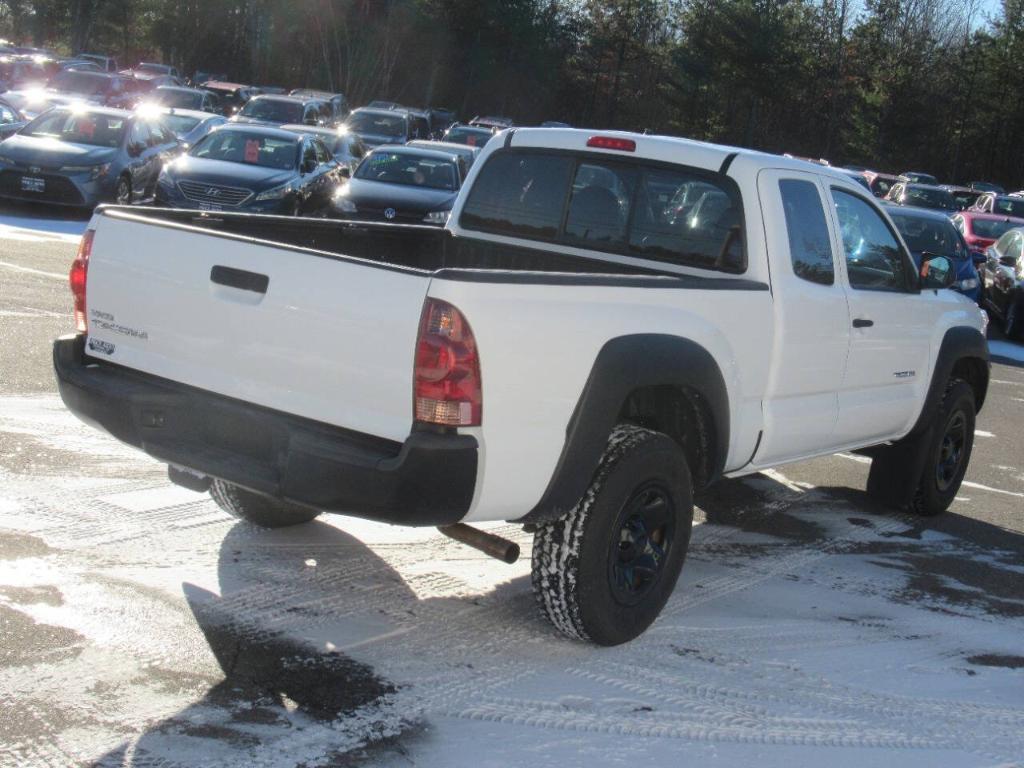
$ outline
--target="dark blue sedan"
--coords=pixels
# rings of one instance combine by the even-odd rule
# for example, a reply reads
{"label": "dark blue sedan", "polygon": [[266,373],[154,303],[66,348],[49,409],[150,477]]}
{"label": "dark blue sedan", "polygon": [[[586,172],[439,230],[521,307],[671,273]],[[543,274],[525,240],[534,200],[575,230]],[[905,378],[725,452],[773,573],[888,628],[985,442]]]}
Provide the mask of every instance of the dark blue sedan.
{"label": "dark blue sedan", "polygon": [[972,254],[963,237],[947,216],[939,212],[921,208],[888,206],[887,210],[911,252],[916,265],[920,268],[923,253],[927,252],[949,258],[956,267],[956,280],[951,287],[977,303],[980,294],[979,278]]}
{"label": "dark blue sedan", "polygon": [[233,124],[229,123],[210,132],[188,151],[165,168],[158,181],[156,199],[158,204],[176,208],[291,215],[317,212],[326,208],[332,191],[342,179],[341,168],[320,139],[274,128]]}

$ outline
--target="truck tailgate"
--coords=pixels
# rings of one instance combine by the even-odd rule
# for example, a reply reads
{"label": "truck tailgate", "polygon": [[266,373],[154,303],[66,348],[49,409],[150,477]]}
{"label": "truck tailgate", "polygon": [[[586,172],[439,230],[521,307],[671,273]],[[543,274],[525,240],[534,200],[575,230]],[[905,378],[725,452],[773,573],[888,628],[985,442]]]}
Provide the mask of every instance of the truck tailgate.
{"label": "truck tailgate", "polygon": [[87,355],[195,387],[281,411],[392,440],[408,437],[412,421],[412,379],[416,334],[430,275],[424,272],[200,231],[179,225],[150,223],[130,215],[100,212],[93,221],[96,231],[88,269],[87,301],[88,325]]}

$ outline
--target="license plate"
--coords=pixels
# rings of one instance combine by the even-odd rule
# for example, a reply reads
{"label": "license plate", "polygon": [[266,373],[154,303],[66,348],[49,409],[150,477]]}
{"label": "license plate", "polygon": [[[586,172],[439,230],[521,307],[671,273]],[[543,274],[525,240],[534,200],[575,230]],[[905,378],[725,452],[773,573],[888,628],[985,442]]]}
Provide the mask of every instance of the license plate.
{"label": "license plate", "polygon": [[40,193],[45,192],[45,179],[36,177],[23,176],[21,179],[21,189],[24,191]]}
{"label": "license plate", "polygon": [[200,203],[198,207],[202,210],[215,211],[219,211],[223,210],[223,206],[215,204],[207,203]]}

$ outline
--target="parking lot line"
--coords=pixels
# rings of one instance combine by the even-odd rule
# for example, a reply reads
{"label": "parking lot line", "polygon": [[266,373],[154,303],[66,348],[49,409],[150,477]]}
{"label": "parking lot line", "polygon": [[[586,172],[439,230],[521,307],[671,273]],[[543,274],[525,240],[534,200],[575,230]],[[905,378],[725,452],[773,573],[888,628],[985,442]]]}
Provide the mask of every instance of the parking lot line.
{"label": "parking lot line", "polygon": [[64,281],[68,280],[68,276],[64,274],[48,272],[18,265],[3,261],[0,261],[0,267],[5,267],[16,271],[43,276]]}

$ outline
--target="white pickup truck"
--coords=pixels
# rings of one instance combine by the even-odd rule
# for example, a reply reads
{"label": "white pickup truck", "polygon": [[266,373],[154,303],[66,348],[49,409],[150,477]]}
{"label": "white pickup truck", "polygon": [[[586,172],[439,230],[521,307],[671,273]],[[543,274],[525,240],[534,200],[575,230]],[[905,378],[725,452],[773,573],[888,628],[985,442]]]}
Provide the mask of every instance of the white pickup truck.
{"label": "white pickup truck", "polygon": [[173,481],[210,493],[228,512],[269,527],[305,522],[324,511],[444,530],[486,550],[495,540],[465,523],[514,520],[534,532],[533,583],[544,614],[566,634],[606,645],[639,635],[661,611],[682,569],[692,523],[694,491],[714,481],[832,452],[858,450],[873,458],[868,491],[889,505],[935,515],[952,503],[970,458],[976,412],[985,400],[989,374],[984,315],[970,301],[948,289],[955,271],[945,258],[926,255],[919,271],[884,210],[848,177],[800,161],[673,138],[571,129],[508,129],[489,142],[471,171],[446,228],[118,207],[97,209],[70,274],[79,334],[56,340],[54,358],[61,396],[75,414],[168,464]]}

